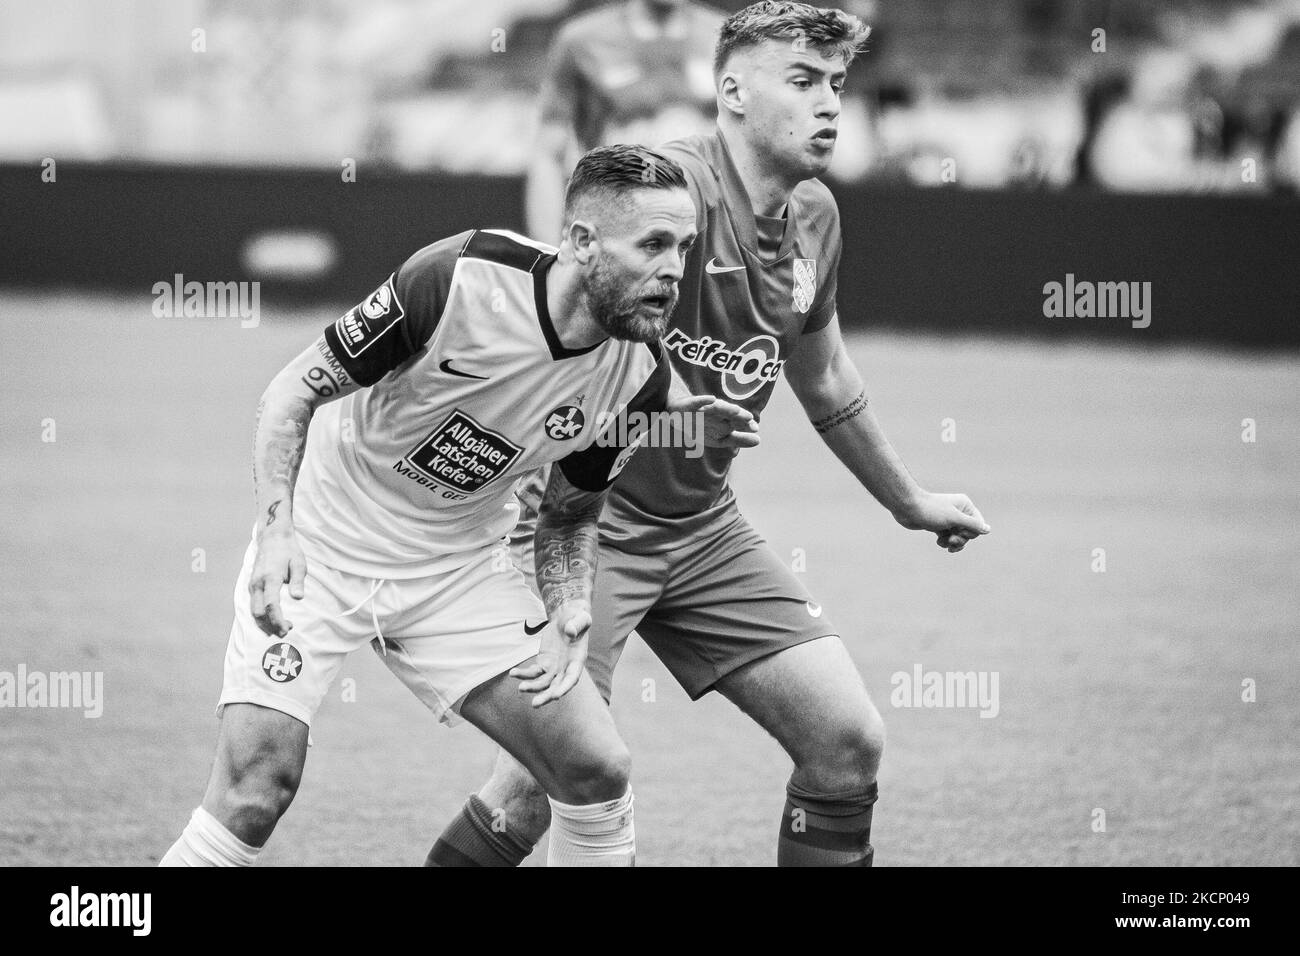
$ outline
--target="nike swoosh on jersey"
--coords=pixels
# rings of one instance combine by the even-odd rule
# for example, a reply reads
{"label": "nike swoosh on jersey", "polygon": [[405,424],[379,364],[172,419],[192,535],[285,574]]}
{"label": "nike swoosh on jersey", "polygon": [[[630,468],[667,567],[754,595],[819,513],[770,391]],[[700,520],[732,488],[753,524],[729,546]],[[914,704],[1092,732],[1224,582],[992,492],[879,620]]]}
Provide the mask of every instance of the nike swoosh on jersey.
{"label": "nike swoosh on jersey", "polygon": [[488,377],[464,372],[451,368],[451,359],[444,359],[439,366],[440,370],[447,373],[455,376],[478,380],[488,380]]}
{"label": "nike swoosh on jersey", "polygon": [[743,270],[747,268],[743,265],[730,267],[724,267],[716,266],[716,256],[707,262],[704,270],[709,274],[719,274]]}
{"label": "nike swoosh on jersey", "polygon": [[524,630],[527,635],[532,636],[544,629],[548,622],[545,620],[538,625],[530,627],[527,621],[524,622]]}
{"label": "nike swoosh on jersey", "polygon": [[822,607],[819,605],[815,605],[811,602],[806,602],[806,608],[809,614],[814,618],[819,618],[822,613]]}

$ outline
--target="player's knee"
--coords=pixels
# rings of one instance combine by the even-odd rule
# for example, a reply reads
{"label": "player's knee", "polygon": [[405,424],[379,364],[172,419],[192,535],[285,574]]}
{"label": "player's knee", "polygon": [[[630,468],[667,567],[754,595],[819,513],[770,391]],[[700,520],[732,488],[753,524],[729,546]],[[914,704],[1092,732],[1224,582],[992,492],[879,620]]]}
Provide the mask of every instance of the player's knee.
{"label": "player's knee", "polygon": [[827,791],[835,791],[865,788],[876,780],[885,745],[885,727],[877,710],[872,706],[855,720],[843,721],[825,728],[820,745],[809,758],[798,762],[797,768],[810,783]]}
{"label": "player's knee", "polygon": [[630,752],[622,742],[576,755],[566,763],[559,773],[561,793],[554,795],[563,802],[583,805],[617,799],[626,793],[630,784],[632,759]]}
{"label": "player's knee", "polygon": [[225,768],[226,784],[222,801],[231,818],[242,821],[241,829],[247,831],[264,830],[269,831],[288,808],[295,796],[301,779],[301,767],[272,748],[245,755],[232,755]]}

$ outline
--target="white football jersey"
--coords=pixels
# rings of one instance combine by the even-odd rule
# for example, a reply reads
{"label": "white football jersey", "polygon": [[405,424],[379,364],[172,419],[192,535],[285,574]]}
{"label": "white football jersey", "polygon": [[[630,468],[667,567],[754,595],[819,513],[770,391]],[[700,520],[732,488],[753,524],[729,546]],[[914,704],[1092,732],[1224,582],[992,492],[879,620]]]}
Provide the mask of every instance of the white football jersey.
{"label": "white football jersey", "polygon": [[[402,579],[438,573],[464,564],[511,531],[519,512],[513,493],[519,477],[555,461],[573,485],[594,492],[608,487],[633,451],[617,443],[619,415],[665,409],[671,372],[658,346],[608,338],[593,346],[572,351],[561,346],[546,306],[546,277],[556,250],[507,231],[474,229],[419,250],[368,298],[326,328],[324,337],[346,374],[365,388],[318,409],[311,422],[294,499],[295,524],[307,556],[344,572],[377,578]],[[322,360],[317,389],[328,389],[339,369]],[[608,433],[597,443],[599,424]]]}

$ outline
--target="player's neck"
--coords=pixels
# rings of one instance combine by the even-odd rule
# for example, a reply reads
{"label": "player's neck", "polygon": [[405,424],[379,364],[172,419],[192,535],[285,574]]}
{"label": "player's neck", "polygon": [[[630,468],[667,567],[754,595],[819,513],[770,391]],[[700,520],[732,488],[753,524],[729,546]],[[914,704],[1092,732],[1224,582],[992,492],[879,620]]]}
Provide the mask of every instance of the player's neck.
{"label": "player's neck", "polygon": [[773,169],[763,163],[760,157],[736,130],[726,136],[726,145],[750,201],[754,214],[774,218],[780,218],[794,189],[802,179],[781,170]]}
{"label": "player's neck", "polygon": [[603,341],[608,335],[595,319],[580,288],[577,270],[562,255],[549,270],[546,279],[546,302],[552,325],[561,345],[567,349],[583,349]]}

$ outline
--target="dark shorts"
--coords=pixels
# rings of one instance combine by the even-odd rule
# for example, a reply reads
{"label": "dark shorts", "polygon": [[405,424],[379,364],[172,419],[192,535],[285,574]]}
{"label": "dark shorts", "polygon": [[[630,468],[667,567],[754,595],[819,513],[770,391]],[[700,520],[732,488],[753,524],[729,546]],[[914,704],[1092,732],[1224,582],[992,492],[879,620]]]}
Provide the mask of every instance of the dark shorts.
{"label": "dark shorts", "polygon": [[[588,670],[604,697],[610,698],[613,671],[629,634],[635,629],[693,700],[710,691],[718,680],[743,665],[795,645],[839,633],[796,576],[736,509],[710,533],[685,539],[678,548],[655,553],[632,553],[602,541],[595,587]],[[516,560],[529,578],[532,573],[532,521],[523,521],[513,537]]]}

